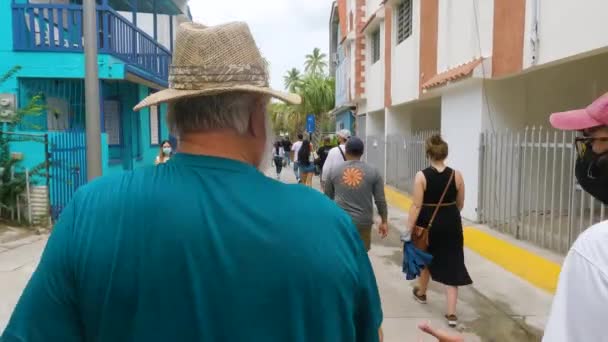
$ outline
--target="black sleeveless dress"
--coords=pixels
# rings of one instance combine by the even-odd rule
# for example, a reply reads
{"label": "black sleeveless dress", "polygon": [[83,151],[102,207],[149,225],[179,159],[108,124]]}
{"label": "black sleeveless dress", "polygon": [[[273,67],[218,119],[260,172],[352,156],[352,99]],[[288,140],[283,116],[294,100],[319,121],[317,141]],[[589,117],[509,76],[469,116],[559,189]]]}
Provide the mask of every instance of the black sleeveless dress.
{"label": "black sleeveless dress", "polygon": [[[429,253],[433,256],[433,260],[429,267],[432,279],[440,283],[450,286],[463,286],[473,284],[465,265],[463,247],[463,230],[460,212],[456,205],[457,189],[455,180],[453,180],[448,189],[443,202],[448,205],[440,208],[429,232]],[[438,172],[435,168],[430,167],[422,171],[426,179],[426,189],[424,195],[423,204],[417,223],[418,226],[427,227],[435,207],[424,204],[437,204],[448,182],[453,169],[447,168],[442,172]]]}

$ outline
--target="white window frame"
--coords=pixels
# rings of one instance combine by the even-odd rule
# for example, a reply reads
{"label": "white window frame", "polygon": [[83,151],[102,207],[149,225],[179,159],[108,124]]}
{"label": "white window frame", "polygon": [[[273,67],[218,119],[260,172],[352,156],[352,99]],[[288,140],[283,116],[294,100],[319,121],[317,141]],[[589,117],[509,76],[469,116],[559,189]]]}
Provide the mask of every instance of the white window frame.
{"label": "white window frame", "polygon": [[370,55],[371,59],[371,64],[375,64],[377,62],[381,59],[381,35],[380,28],[375,29],[370,35],[370,39],[371,43],[370,45],[371,51]]}
{"label": "white window frame", "polygon": [[412,0],[402,0],[397,6],[395,13],[395,18],[396,27],[395,29],[397,46],[398,45],[412,36],[413,30],[413,7]]}
{"label": "white window frame", "polygon": [[150,146],[156,146],[160,145],[161,140],[160,121],[160,108],[155,105],[149,108],[149,115],[150,137]]}
{"label": "white window frame", "polygon": [[122,146],[122,122],[120,102],[116,100],[105,100],[103,105],[104,111],[104,124],[105,130],[107,134],[109,146]]}

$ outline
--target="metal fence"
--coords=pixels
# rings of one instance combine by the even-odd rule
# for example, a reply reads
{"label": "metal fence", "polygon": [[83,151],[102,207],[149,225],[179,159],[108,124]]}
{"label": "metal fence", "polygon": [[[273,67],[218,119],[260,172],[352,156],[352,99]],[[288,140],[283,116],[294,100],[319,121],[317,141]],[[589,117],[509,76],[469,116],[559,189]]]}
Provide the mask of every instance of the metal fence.
{"label": "metal fence", "polygon": [[574,175],[574,169],[576,154],[573,142],[576,134],[571,132],[560,132],[539,127],[529,127],[522,131],[514,132],[483,133],[481,137],[480,156],[480,190],[479,221],[503,232],[546,248],[561,252],[565,252],[582,231],[591,225],[605,219],[605,207],[584,192],[576,182]]}
{"label": "metal fence", "polygon": [[84,130],[75,130],[77,131],[54,132],[49,133],[49,152],[51,181],[50,183],[51,215],[54,220],[58,219],[61,213],[71,200],[79,187],[87,183],[86,154],[86,136]]}
{"label": "metal fence", "polygon": [[377,168],[381,175],[384,175],[385,169],[385,160],[386,140],[384,136],[370,136],[368,135],[365,140],[366,148],[366,153],[365,157],[367,162]]}
{"label": "metal fence", "polygon": [[416,132],[410,135],[390,135],[387,137],[386,170],[386,180],[387,184],[404,191],[411,192],[415,176],[417,172],[427,167],[428,163],[425,151],[425,140],[439,131],[429,130],[425,131]]}

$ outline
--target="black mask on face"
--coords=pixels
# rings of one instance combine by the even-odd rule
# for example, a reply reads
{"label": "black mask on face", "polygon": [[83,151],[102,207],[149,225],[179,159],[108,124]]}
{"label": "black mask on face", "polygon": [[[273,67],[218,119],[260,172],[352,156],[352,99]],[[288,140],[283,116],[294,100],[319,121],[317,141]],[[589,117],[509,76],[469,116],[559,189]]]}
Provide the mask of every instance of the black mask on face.
{"label": "black mask on face", "polygon": [[608,205],[608,154],[597,155],[593,152],[590,144],[587,144],[584,152],[578,158],[576,162],[575,175],[583,190],[587,192],[597,199]]}

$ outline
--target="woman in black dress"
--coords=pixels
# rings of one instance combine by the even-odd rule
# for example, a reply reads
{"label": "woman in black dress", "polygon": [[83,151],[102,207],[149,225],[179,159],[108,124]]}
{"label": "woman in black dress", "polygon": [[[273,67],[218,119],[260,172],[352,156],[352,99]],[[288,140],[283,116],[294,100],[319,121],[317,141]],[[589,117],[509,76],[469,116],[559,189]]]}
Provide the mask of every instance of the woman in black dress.
{"label": "woman in black dress", "polygon": [[413,204],[410,210],[408,224],[410,231],[416,226],[426,228],[447,186],[445,197],[429,230],[429,245],[428,252],[433,255],[433,259],[429,267],[424,269],[420,276],[418,285],[414,289],[413,293],[416,300],[421,303],[426,304],[426,293],[430,277],[435,281],[446,285],[447,305],[447,311],[446,318],[450,326],[456,326],[458,322],[456,314],[456,307],[458,295],[458,287],[473,284],[465,265],[463,247],[463,230],[460,212],[463,208],[465,188],[463,178],[460,172],[453,170],[445,165],[445,161],[448,155],[448,145],[438,134],[429,138],[426,142],[426,154],[432,166],[422,171],[418,172],[415,178],[413,197]]}

